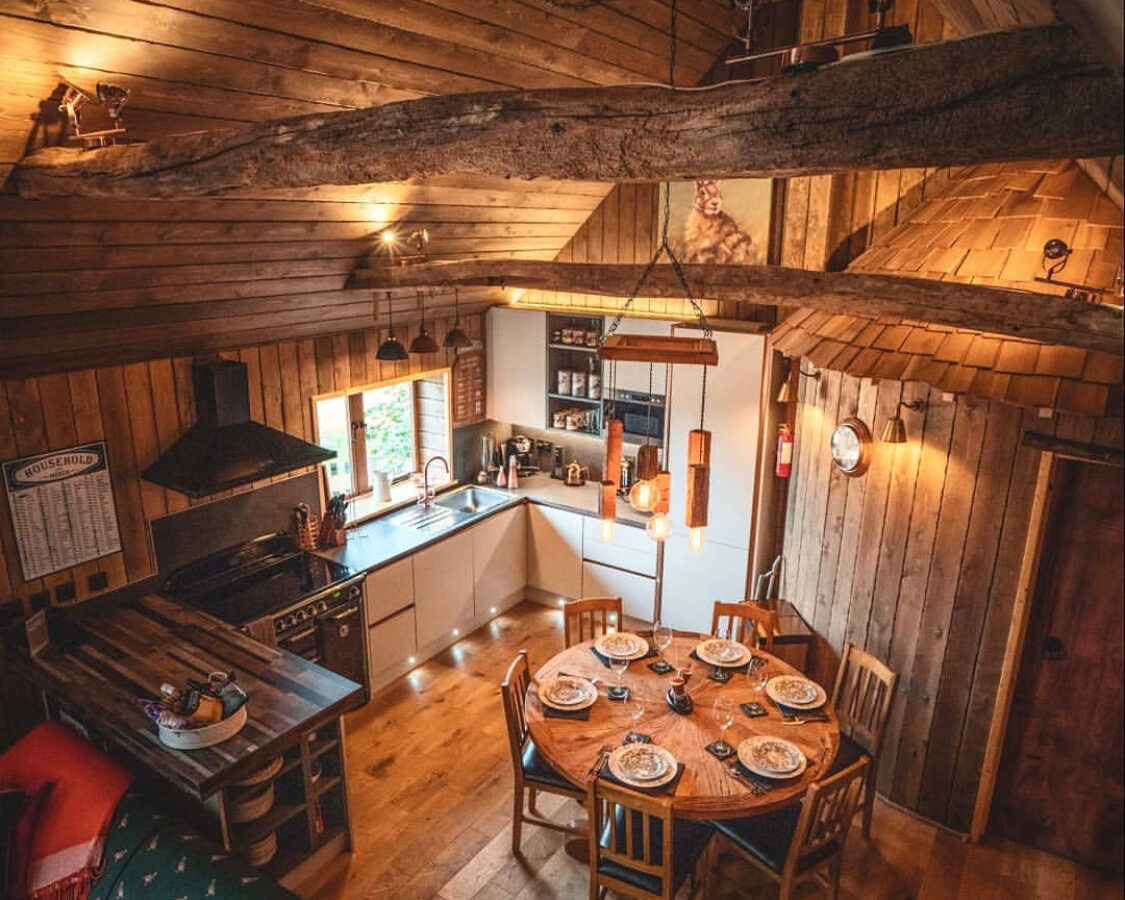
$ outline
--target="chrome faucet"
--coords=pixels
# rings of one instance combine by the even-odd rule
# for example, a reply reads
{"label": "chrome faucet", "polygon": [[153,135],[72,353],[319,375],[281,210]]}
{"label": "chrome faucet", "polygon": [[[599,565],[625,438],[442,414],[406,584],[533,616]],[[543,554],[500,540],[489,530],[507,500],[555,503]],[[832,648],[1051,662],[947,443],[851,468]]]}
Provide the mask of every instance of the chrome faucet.
{"label": "chrome faucet", "polygon": [[423,473],[423,495],[419,502],[423,507],[428,508],[432,503],[432,499],[433,495],[429,486],[429,481],[428,474],[430,465],[434,462],[440,460],[446,469],[447,475],[451,477],[451,469],[448,460],[444,457],[440,455],[434,455],[426,462]]}

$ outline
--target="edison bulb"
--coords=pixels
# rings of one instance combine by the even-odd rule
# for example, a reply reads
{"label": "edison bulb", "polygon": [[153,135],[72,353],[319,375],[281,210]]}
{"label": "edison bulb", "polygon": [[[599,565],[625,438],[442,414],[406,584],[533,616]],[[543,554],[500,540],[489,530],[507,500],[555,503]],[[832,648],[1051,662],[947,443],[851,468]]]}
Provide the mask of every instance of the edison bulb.
{"label": "edison bulb", "polygon": [[615,532],[615,523],[613,519],[602,519],[600,527],[600,539],[605,542],[609,542],[614,538]]}
{"label": "edison bulb", "polygon": [[671,519],[666,515],[661,512],[652,516],[649,520],[646,526],[646,531],[651,539],[657,542],[664,542],[672,534],[673,526]]}
{"label": "edison bulb", "polygon": [[703,529],[700,527],[692,527],[689,533],[689,547],[694,552],[700,552],[703,547]]}
{"label": "edison bulb", "polygon": [[636,483],[630,491],[628,499],[631,506],[642,512],[650,512],[657,506],[661,498],[661,493],[659,487],[654,480],[643,480]]}
{"label": "edison bulb", "polygon": [[384,244],[389,246],[395,243],[396,239],[395,233],[389,229],[382,231],[381,238]]}

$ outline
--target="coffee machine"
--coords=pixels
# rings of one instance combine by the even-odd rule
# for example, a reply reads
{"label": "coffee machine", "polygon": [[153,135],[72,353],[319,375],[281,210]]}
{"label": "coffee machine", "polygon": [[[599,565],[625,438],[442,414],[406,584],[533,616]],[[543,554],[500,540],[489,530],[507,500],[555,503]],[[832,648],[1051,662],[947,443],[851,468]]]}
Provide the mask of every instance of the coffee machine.
{"label": "coffee machine", "polygon": [[505,459],[509,461],[514,454],[516,458],[520,477],[526,477],[539,473],[538,461],[533,452],[534,448],[534,442],[528,436],[516,434],[505,442],[504,453]]}

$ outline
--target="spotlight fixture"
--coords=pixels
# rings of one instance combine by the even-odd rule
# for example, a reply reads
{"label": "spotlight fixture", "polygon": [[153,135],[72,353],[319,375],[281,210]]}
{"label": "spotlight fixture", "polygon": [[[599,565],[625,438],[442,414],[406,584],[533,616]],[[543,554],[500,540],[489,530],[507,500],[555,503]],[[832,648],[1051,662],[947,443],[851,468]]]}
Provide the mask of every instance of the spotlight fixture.
{"label": "spotlight fixture", "polygon": [[886,421],[881,437],[884,443],[900,444],[907,442],[907,437],[904,422],[900,414],[901,409],[906,409],[914,411],[923,411],[926,407],[926,402],[920,399],[908,402],[900,401],[894,415]]}
{"label": "spotlight fixture", "polygon": [[386,297],[388,308],[388,323],[389,333],[387,339],[381,343],[376,353],[376,359],[381,361],[390,362],[406,361],[409,357],[406,349],[400,341],[395,336],[393,324],[393,305],[390,291],[386,291]]}
{"label": "spotlight fixture", "polygon": [[[426,250],[430,240],[428,230],[424,228],[413,230],[404,240],[400,240],[398,233],[394,227],[387,227],[380,232],[378,237],[382,251],[389,255],[395,264],[402,265],[411,265],[427,261]],[[399,253],[401,245],[405,245],[411,252]],[[375,252],[380,251],[377,246]]]}
{"label": "spotlight fixture", "polygon": [[423,293],[419,291],[417,296],[421,307],[421,321],[419,334],[414,337],[409,347],[409,354],[427,354],[439,352],[441,348],[433,338],[427,332],[425,320],[425,298]]}
{"label": "spotlight fixture", "polygon": [[1097,302],[1102,295],[1116,295],[1119,301],[1123,295],[1123,287],[1120,264],[1112,286],[1108,288],[1085,284],[1058,280],[1054,277],[1065,269],[1073,249],[1061,238],[1052,238],[1045,243],[1042,253],[1042,266],[1046,276],[1036,276],[1034,281],[1066,288],[1065,298],[1082,302]]}
{"label": "spotlight fixture", "polygon": [[452,328],[447,332],[443,341],[443,346],[447,349],[457,349],[466,348],[472,346],[472,340],[464,331],[460,326],[459,311],[459,292],[457,288],[454,289],[455,321]]}
{"label": "spotlight fixture", "polygon": [[118,136],[124,135],[126,131],[123,114],[130,93],[128,89],[106,83],[97,83],[95,90],[96,100],[76,86],[64,80],[62,84],[64,90],[59,103],[59,111],[65,111],[72,131],[71,138],[82,142],[86,150],[115,143]]}

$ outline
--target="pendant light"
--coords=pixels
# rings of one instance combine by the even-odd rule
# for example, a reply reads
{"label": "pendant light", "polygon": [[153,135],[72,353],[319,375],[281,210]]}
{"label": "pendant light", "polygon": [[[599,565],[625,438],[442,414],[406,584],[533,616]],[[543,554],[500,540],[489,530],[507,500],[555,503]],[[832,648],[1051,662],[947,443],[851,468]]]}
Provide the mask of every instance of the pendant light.
{"label": "pendant light", "polygon": [[460,326],[459,311],[459,291],[455,286],[454,290],[455,320],[453,327],[447,333],[443,341],[443,346],[447,349],[460,349],[472,346],[472,340],[463,330]]}
{"label": "pendant light", "polygon": [[391,292],[387,290],[386,297],[388,305],[388,323],[389,331],[388,338],[381,343],[376,353],[376,360],[391,362],[406,361],[408,357],[407,350],[394,334]]}
{"label": "pendant light", "polygon": [[603,478],[601,484],[599,508],[600,520],[600,539],[605,542],[613,540],[615,532],[617,493],[619,485],[624,428],[623,421],[611,418],[606,424],[605,461]]}
{"label": "pendant light", "polygon": [[667,540],[671,535],[673,531],[673,523],[669,516],[664,513],[655,513],[648,521],[646,525],[646,531],[651,539],[659,543]]}
{"label": "pendant light", "polygon": [[425,321],[425,298],[423,292],[419,291],[417,295],[421,310],[421,318],[420,331],[411,342],[408,353],[415,354],[427,354],[439,352],[441,348],[433,338],[427,333]]}

